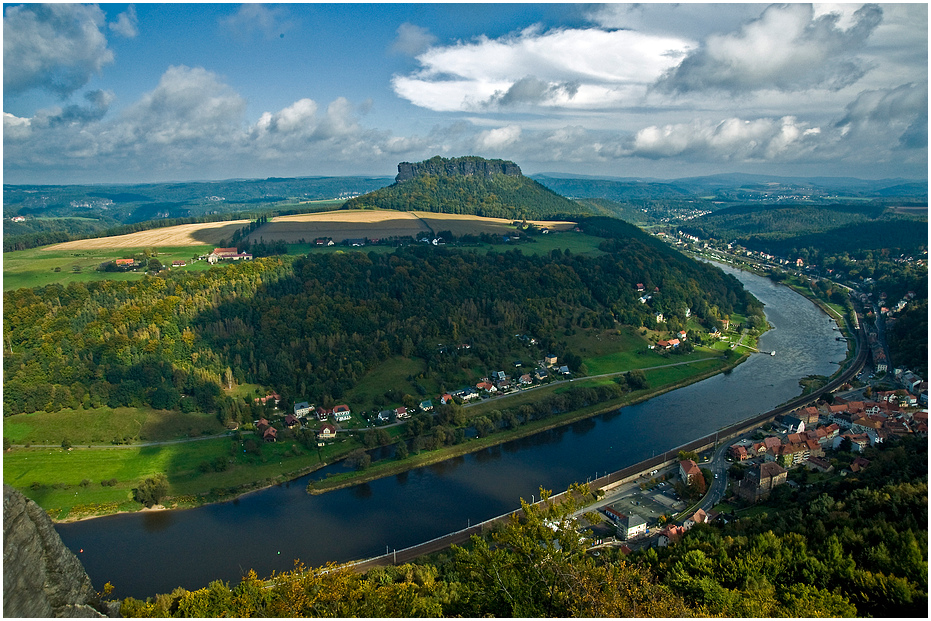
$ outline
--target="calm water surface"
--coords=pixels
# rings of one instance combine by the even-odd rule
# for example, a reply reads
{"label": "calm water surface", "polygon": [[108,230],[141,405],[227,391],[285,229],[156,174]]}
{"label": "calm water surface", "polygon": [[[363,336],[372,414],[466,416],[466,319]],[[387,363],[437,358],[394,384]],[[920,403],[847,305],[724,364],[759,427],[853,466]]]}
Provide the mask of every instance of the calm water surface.
{"label": "calm water surface", "polygon": [[635,406],[400,475],[317,496],[306,494],[307,477],[224,503],[189,510],[113,516],[56,526],[66,545],[77,553],[98,590],[108,581],[115,585],[114,597],[148,597],[181,586],[194,590],[217,578],[235,584],[250,567],[261,576],[292,568],[296,558],[311,566],[370,557],[413,545],[516,509],[522,496],[529,500],[541,486],[559,492],[572,483],[624,467],[771,408],[801,393],[798,379],[810,374],[831,375],[844,358],[846,343],[835,341],[834,325],[821,310],[791,290],[754,275],[722,266],[766,305],[767,320],[775,327],[761,338],[761,350],[776,350],[777,356],[755,355],[728,374],[718,375]]}

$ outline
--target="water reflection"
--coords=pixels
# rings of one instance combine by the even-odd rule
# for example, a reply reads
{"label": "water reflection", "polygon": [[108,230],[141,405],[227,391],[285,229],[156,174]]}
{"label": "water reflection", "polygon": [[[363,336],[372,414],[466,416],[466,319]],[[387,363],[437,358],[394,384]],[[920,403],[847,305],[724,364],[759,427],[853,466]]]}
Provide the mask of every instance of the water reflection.
{"label": "water reflection", "polygon": [[142,526],[146,532],[153,533],[165,530],[173,523],[173,512],[169,511],[147,511],[143,513]]}
{"label": "water reflection", "polygon": [[596,423],[594,419],[584,419],[586,420],[579,421],[571,425],[572,432],[576,435],[583,436],[594,430]]}
{"label": "water reflection", "polygon": [[363,499],[367,499],[372,497],[373,493],[371,486],[367,483],[364,483],[357,485],[350,488],[356,498]]}

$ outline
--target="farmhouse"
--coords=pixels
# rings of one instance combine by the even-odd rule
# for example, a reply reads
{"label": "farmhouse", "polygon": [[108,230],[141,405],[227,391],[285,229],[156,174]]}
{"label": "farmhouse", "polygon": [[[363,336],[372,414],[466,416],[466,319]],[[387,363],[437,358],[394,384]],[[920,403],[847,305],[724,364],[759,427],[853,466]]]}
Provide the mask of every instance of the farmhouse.
{"label": "farmhouse", "polygon": [[215,248],[207,258],[208,262],[211,264],[215,264],[222,260],[230,260],[234,261],[243,260],[252,260],[252,255],[247,253],[239,253],[238,249],[234,247],[230,248]]}

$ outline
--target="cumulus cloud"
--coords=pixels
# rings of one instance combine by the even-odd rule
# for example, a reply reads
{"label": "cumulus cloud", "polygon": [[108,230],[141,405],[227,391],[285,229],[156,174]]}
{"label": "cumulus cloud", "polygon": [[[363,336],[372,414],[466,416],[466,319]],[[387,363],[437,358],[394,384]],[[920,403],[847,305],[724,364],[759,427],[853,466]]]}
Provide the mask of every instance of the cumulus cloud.
{"label": "cumulus cloud", "polygon": [[184,66],[172,66],[164,73],[156,88],[127,109],[118,123],[118,130],[127,144],[159,143],[165,145],[174,145],[197,142],[223,143],[234,133],[240,133],[246,102],[232,88],[220,81],[217,75],[202,68],[191,68]]}
{"label": "cumulus cloud", "polygon": [[84,104],[38,111],[31,119],[4,113],[4,164],[6,171],[29,168],[111,169],[134,179],[163,179],[167,177],[221,177],[242,176],[245,169],[258,176],[257,162],[267,167],[264,174],[307,174],[317,170],[311,165],[334,165],[338,162],[364,163],[385,153],[405,151],[425,144],[423,139],[394,138],[387,132],[368,130],[358,125],[357,110],[366,108],[365,101],[358,108],[345,98],[336,98],[324,107],[305,97],[276,112],[264,112],[253,125],[245,119],[246,101],[216,74],[203,68],[169,67],[155,87],[113,119],[105,116],[113,97],[111,93],[96,90],[86,95]]}
{"label": "cumulus cloud", "polygon": [[499,151],[512,145],[520,139],[522,133],[520,126],[513,125],[503,127],[484,131],[479,133],[475,140],[475,143],[478,149],[483,150]]}
{"label": "cumulus cloud", "polygon": [[127,11],[118,15],[117,20],[108,24],[109,28],[114,32],[119,35],[126,38],[133,38],[137,36],[138,32],[138,19],[134,5],[129,5]]}
{"label": "cumulus cloud", "polygon": [[435,43],[437,39],[428,29],[408,23],[402,23],[397,30],[397,37],[393,43],[391,49],[395,52],[411,56],[415,56],[427,49]]}
{"label": "cumulus cloud", "polygon": [[243,4],[235,14],[220,19],[220,24],[230,32],[235,37],[242,40],[248,39],[258,33],[267,39],[271,39],[282,36],[286,32],[296,26],[296,22],[290,17],[286,9],[279,7],[271,7],[260,4]]}
{"label": "cumulus cloud", "polygon": [[534,105],[542,103],[582,109],[638,103],[649,85],[678,63],[679,57],[691,49],[690,41],[667,35],[654,35],[622,30],[609,31],[597,28],[544,30],[536,25],[518,33],[495,39],[482,36],[473,41],[431,48],[417,56],[422,68],[412,74],[395,76],[392,81],[395,92],[416,105],[436,111],[475,111],[502,104]]}
{"label": "cumulus cloud", "polygon": [[883,10],[876,4],[864,5],[850,17],[851,25],[846,29],[839,27],[843,14],[833,11],[816,16],[811,4],[769,5],[760,17],[746,24],[737,32],[709,36],[704,44],[658,81],[657,88],[662,91],[684,93],[692,91],[715,90],[736,93],[773,89],[794,91],[814,88],[836,90],[857,82],[869,68],[855,55],[882,21]]}
{"label": "cumulus cloud", "polygon": [[647,127],[637,132],[627,155],[656,159],[699,154],[704,158],[721,161],[739,161],[775,160],[793,157],[808,147],[807,139],[820,135],[820,128],[810,127],[790,115],[779,119],[765,119],[747,120],[731,118],[715,123],[703,121]]}
{"label": "cumulus cloud", "polygon": [[919,84],[905,84],[892,89],[872,90],[861,92],[856,99],[846,107],[845,114],[836,124],[843,135],[853,138],[861,136],[875,139],[892,131],[898,138],[898,145],[904,148],[915,149],[928,149],[928,83]]}
{"label": "cumulus cloud", "polygon": [[46,89],[64,98],[87,84],[92,76],[114,60],[113,52],[107,48],[107,40],[101,29],[105,22],[105,16],[97,6],[73,4],[28,4],[6,8],[3,25],[4,39],[4,89],[9,94],[21,93],[33,89]]}

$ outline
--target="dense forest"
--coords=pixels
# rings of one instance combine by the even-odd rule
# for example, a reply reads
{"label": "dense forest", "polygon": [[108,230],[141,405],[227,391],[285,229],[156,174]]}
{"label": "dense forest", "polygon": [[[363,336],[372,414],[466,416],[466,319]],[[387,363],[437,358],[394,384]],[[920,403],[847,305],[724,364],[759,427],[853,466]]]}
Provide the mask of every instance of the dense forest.
{"label": "dense forest", "polygon": [[[121,615],[128,617],[174,616],[401,617],[755,617],[828,617],[869,616],[894,618],[927,616],[927,442],[920,438],[902,438],[867,449],[868,467],[855,475],[817,477],[803,469],[791,472],[798,486],[781,485],[760,510],[724,524],[696,525],[678,543],[625,555],[617,547],[590,554],[588,532],[575,514],[594,496],[586,486],[575,486],[558,502],[546,492],[540,505],[522,504],[522,511],[484,537],[473,536],[469,544],[417,562],[356,573],[345,567],[296,568],[262,581],[251,571],[236,586],[217,581],[193,592],[183,588],[144,601],[128,598],[122,602]],[[581,513],[587,523],[599,519],[592,513]],[[837,460],[854,458],[844,453]]]}
{"label": "dense forest", "polygon": [[897,367],[910,369],[924,378],[928,378],[928,301],[926,298],[910,304],[904,309],[888,327],[886,334],[889,347],[891,352],[893,365]]}
{"label": "dense forest", "polygon": [[425,170],[438,172],[420,172],[413,177],[347,201],[343,208],[350,209],[371,208],[463,214],[512,219],[556,219],[590,213],[588,209],[565,198],[523,175],[494,172],[490,174],[447,174],[445,167],[439,164],[467,160],[467,164],[474,166],[486,162],[480,158],[459,158],[452,160],[442,160],[434,166],[424,166],[434,160],[415,165],[415,171]]}
{"label": "dense forest", "polygon": [[[131,283],[108,281],[5,292],[4,326],[12,353],[4,357],[4,414],[77,407],[133,405],[218,412],[225,421],[252,415],[231,407],[219,388],[230,381],[258,383],[276,389],[289,402],[306,399],[323,403],[339,399],[369,371],[391,356],[419,357],[436,378],[456,378],[464,368],[490,369],[511,363],[505,356],[514,333],[532,334],[547,348],[571,361],[579,359],[565,346],[564,333],[579,328],[609,328],[619,324],[654,327],[656,311],[666,315],[667,329],[684,329],[686,308],[708,328],[733,312],[762,317],[762,308],[733,277],[684,256],[628,224],[607,218],[593,218],[582,224],[590,233],[604,237],[601,256],[578,255],[557,250],[545,256],[526,256],[517,250],[485,253],[430,247],[407,247],[388,254],[354,252],[262,259],[199,272],[161,274]],[[468,355],[448,356],[437,347],[440,343],[471,344]],[[639,302],[635,284],[642,283],[654,293],[648,304]]]}

